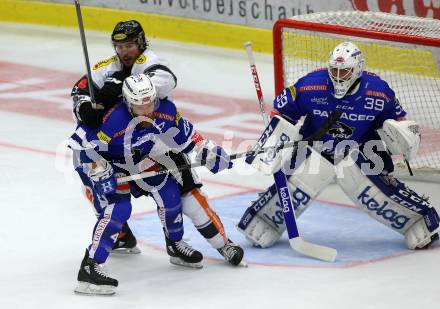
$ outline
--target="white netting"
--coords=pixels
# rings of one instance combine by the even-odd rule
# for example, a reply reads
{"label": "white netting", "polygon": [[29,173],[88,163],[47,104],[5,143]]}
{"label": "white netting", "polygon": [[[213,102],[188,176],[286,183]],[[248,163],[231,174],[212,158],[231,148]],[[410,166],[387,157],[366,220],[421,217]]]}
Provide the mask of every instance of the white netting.
{"label": "white netting", "polygon": [[291,19],[313,22],[317,22],[323,24],[337,25],[355,28],[379,31],[380,32],[384,32],[417,36],[435,38],[440,38],[440,21],[435,19],[397,15],[379,12],[344,11],[342,12],[328,12],[299,15]]}
{"label": "white netting", "polygon": [[283,72],[277,72],[275,78],[284,80],[284,87],[292,84],[300,77],[317,68],[327,66],[328,55],[338,43],[345,41],[351,41],[357,44],[363,52],[366,60],[366,70],[376,73],[390,84],[408,114],[408,118],[417,121],[422,127],[422,144],[417,159],[410,163],[416,168],[424,168],[440,170],[440,64],[440,21],[431,19],[395,15],[391,14],[353,11],[355,12],[337,12],[317,13],[298,16],[292,19],[322,24],[343,26],[381,32],[404,34],[409,37],[414,36],[438,39],[438,47],[391,41],[376,38],[366,38],[345,34],[343,30],[337,34],[315,31],[309,31],[298,29],[288,23],[282,28],[282,54]]}

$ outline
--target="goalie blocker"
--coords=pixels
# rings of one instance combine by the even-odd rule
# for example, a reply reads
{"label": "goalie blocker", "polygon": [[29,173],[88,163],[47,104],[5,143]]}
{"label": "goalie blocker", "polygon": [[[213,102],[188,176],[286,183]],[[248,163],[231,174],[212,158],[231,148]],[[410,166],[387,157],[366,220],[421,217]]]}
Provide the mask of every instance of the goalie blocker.
{"label": "goalie blocker", "polygon": [[[406,245],[410,249],[423,248],[428,246],[438,237],[439,225],[438,209],[431,205],[426,198],[422,197],[402,183],[393,177],[384,173],[377,175],[365,175],[360,167],[364,164],[369,164],[373,161],[357,150],[353,151],[343,160],[336,167],[310,146],[306,146],[295,154],[295,167],[288,180],[288,184],[295,210],[295,214],[298,218],[325,187],[336,178],[336,170],[343,170],[342,177],[336,179],[337,183],[356,205],[376,220],[405,236]],[[238,230],[244,234],[247,239],[255,245],[264,248],[272,246],[281,236],[285,230],[284,219],[274,184],[258,197],[244,213],[238,225]],[[407,157],[411,157],[415,154],[420,138],[418,131],[414,129],[415,123],[404,121],[400,124],[390,123],[384,126],[388,136],[385,141],[389,149],[393,149],[393,154],[403,154]],[[260,169],[261,163],[252,164],[267,174],[268,169],[266,165]],[[283,129],[275,129],[273,134],[282,134]],[[398,146],[402,136],[406,138],[401,142],[402,147]],[[281,160],[271,160],[280,164]]]}

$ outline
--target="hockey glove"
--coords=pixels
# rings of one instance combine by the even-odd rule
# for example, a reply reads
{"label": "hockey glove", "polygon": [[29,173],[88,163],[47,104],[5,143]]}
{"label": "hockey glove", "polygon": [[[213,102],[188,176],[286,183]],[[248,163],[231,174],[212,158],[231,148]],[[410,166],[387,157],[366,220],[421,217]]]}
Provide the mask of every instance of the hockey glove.
{"label": "hockey glove", "polygon": [[117,102],[118,98],[122,95],[122,88],[124,79],[129,76],[122,71],[117,71],[110,76],[106,78],[103,87],[99,91],[97,95],[97,101],[103,104],[106,108],[110,108],[114,106]]}
{"label": "hockey glove", "polygon": [[93,168],[88,168],[86,173],[89,178],[93,181],[94,185],[94,189],[98,195],[104,196],[108,196],[116,193],[117,182],[111,164],[106,161],[100,161],[96,163],[95,162]]}
{"label": "hockey glove", "polygon": [[233,167],[233,162],[231,161],[229,156],[225,150],[221,147],[208,140],[206,140],[200,148],[195,161],[201,161],[202,163],[206,162],[204,165],[213,173],[215,174],[225,169],[229,169]]}
{"label": "hockey glove", "polygon": [[74,109],[74,114],[76,119],[78,123],[84,124],[90,128],[94,129],[101,125],[103,117],[106,111],[102,109],[94,109],[92,105],[90,97],[87,95],[73,95]]}

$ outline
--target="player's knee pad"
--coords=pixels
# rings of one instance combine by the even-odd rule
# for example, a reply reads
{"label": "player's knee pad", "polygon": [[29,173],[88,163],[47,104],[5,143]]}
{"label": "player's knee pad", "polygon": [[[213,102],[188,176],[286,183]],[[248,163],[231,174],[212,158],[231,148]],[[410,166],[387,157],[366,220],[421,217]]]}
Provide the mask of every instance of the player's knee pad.
{"label": "player's knee pad", "polygon": [[220,219],[213,209],[210,206],[207,198],[201,189],[193,189],[192,191],[182,196],[182,207],[183,213],[191,219],[195,227],[206,240],[216,249],[223,247],[227,242],[227,237],[222,223]]}
{"label": "player's knee pad", "polygon": [[[238,225],[238,230],[244,234],[249,241],[256,245],[263,247],[270,247],[279,239],[286,228],[284,224],[284,219],[275,184],[261,194],[244,213]],[[308,147],[308,155],[298,166],[288,180],[288,185],[297,218],[302,214],[312,201],[320,192],[324,188],[334,179],[335,174],[333,165],[325,159],[316,151]]]}
{"label": "player's knee pad", "polygon": [[376,220],[391,228],[405,237],[408,248],[412,249],[426,245],[423,243],[430,241],[432,235],[438,231],[439,225],[439,217],[435,208],[425,199],[393,177],[388,175],[365,175],[365,167],[362,171],[362,165],[369,162],[360,152],[355,160],[352,153],[337,165],[337,169],[340,173],[337,182],[344,192],[351,198],[353,202],[369,215]]}

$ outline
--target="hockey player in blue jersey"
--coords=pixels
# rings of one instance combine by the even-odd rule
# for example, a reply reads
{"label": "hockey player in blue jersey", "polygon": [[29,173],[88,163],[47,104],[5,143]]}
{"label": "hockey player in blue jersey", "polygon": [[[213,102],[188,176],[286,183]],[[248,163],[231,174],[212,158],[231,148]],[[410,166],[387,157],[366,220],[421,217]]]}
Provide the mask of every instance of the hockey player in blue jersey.
{"label": "hockey player in blue jersey", "polygon": [[[113,294],[118,282],[104,273],[99,265],[105,262],[122,227],[129,217],[131,212],[130,196],[151,195],[157,204],[158,212],[165,234],[167,252],[170,256],[170,263],[201,268],[202,254],[183,241],[183,214],[189,216],[196,227],[204,228],[211,236],[207,240],[230,264],[239,265],[243,256],[243,250],[228,238],[219,218],[210,208],[207,198],[199,188],[195,188],[187,194],[182,195],[179,187],[180,175],[165,174],[134,182],[118,183],[117,178],[163,167],[171,169],[177,165],[169,157],[170,152],[184,153],[197,152],[197,160],[206,160],[208,169],[214,173],[232,167],[232,163],[224,149],[203,138],[188,120],[182,118],[171,101],[157,98],[156,90],[149,77],[143,74],[137,74],[125,79],[122,91],[124,102],[120,102],[105,115],[102,125],[95,129],[80,125],[71,137],[69,146],[73,149],[76,169],[85,185],[90,187],[105,206],[93,231],[92,243],[87,249],[78,274],[79,283],[76,292],[90,294]],[[212,223],[216,225],[215,232],[211,227]]]}
{"label": "hockey player in blue jersey", "polygon": [[[92,88],[96,102],[100,108],[93,108],[89,91],[87,75],[83,76],[74,86],[71,93],[73,104],[73,114],[77,123],[92,128],[96,128],[102,124],[103,117],[122,95],[122,83],[125,78],[134,74],[143,73],[149,75],[156,88],[158,98],[172,98],[172,92],[177,84],[177,78],[169,66],[168,61],[155,53],[150,47],[149,41],[140,23],[135,20],[119,21],[115,26],[111,35],[111,42],[114,48],[114,54],[97,62],[92,68],[91,75]],[[140,253],[136,239],[126,222],[114,246],[113,252],[127,254]],[[99,201],[93,198],[93,192],[86,187],[84,193],[93,205],[96,216],[101,213],[104,205],[100,205]],[[186,175],[185,180],[185,187],[195,185]],[[182,161],[182,157],[177,158]]]}
{"label": "hockey player in blue jersey", "polygon": [[[425,248],[438,238],[439,224],[438,206],[431,205],[425,197],[418,194],[392,176],[394,168],[390,154],[403,156],[410,161],[415,155],[421,140],[417,123],[405,119],[406,114],[390,86],[378,76],[370,72],[364,71],[364,61],[362,53],[354,43],[344,42],[335,47],[329,58],[328,68],[314,71],[301,78],[293,85],[283,90],[274,101],[274,118],[278,124],[273,134],[275,141],[284,134],[292,140],[302,140],[314,133],[325,123],[331,112],[337,110],[342,112],[339,119],[313,147],[306,145],[299,148],[292,158],[284,158],[279,154],[272,160],[267,160],[262,156],[251,163],[265,174],[270,175],[282,166],[289,176],[288,183],[297,218],[328,184],[335,181],[355,204],[375,219],[404,236],[408,249]],[[286,229],[275,185],[271,185],[245,212],[238,225],[239,230],[255,245],[265,248],[273,245],[281,236]]]}
{"label": "hockey player in blue jersey", "polygon": [[[125,78],[131,75],[143,73],[147,75],[155,86],[158,99],[172,99],[173,91],[177,84],[177,78],[169,66],[168,61],[155,53],[151,48],[148,40],[140,23],[135,20],[117,22],[111,35],[111,42],[114,48],[115,54],[111,57],[99,61],[92,67],[91,79],[96,102],[101,108],[94,110],[90,95],[87,76],[83,76],[74,86],[71,93],[73,104],[73,114],[77,123],[92,129],[99,127],[102,123],[104,115],[113,107],[122,95],[122,83]],[[113,252],[127,254],[140,253],[135,236],[127,223],[124,224],[116,242],[114,243]],[[182,180],[179,184],[182,197],[188,199],[189,194],[203,186],[195,170],[183,170],[182,175]],[[197,230],[209,241],[221,237],[222,225],[215,226],[218,220],[214,218],[210,224],[197,226]],[[84,193],[93,205],[97,217],[102,212],[106,205],[96,195],[90,187],[84,186]],[[170,153],[172,159],[177,165],[188,164],[188,156],[183,153]],[[208,207],[205,213],[213,213]]]}

